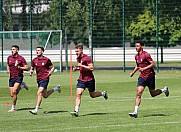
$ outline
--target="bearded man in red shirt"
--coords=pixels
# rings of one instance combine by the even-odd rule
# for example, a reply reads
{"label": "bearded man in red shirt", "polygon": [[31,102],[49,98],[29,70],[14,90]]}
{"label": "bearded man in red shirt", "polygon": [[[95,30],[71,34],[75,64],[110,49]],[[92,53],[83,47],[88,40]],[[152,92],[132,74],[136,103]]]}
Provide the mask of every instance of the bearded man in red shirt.
{"label": "bearded man in red shirt", "polygon": [[86,88],[88,88],[89,93],[90,97],[94,98],[102,96],[107,100],[108,98],[107,91],[100,92],[95,90],[95,81],[94,76],[92,72],[93,72],[94,68],[91,58],[87,55],[83,53],[83,45],[78,45],[75,47],[75,51],[77,56],[77,60],[78,66],[74,67],[73,70],[74,71],[80,70],[80,73],[77,85],[76,96],[75,107],[74,112],[71,112],[71,115],[77,117],[78,115],[80,105],[81,101],[81,97]]}
{"label": "bearded man in red shirt", "polygon": [[28,91],[28,89],[27,85],[23,82],[23,72],[24,70],[28,70],[28,66],[26,60],[20,55],[19,55],[18,51],[19,53],[19,46],[15,45],[14,44],[11,48],[12,55],[8,56],[7,61],[7,73],[10,74],[9,85],[10,91],[10,95],[12,98],[12,106],[10,110],[7,112],[15,112],[16,108],[17,96],[19,92],[21,89],[22,85],[24,85],[24,86]]}

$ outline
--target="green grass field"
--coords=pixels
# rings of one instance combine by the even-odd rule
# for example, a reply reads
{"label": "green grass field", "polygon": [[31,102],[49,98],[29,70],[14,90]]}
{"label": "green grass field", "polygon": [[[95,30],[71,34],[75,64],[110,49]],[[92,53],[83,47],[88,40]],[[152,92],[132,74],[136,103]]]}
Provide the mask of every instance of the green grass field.
{"label": "green grass field", "polygon": [[[13,113],[7,113],[11,106],[11,98],[9,95],[8,82],[8,75],[5,73],[0,73],[0,122],[1,124],[0,131],[15,132],[22,132],[33,131],[44,132],[48,131],[57,132],[113,132],[153,132],[179,132],[181,128],[181,82],[181,71],[171,71],[160,71],[156,77],[156,85],[159,89],[166,85],[169,87],[170,95],[168,98],[163,94],[154,98],[150,96],[147,87],[143,95],[141,106],[139,108],[139,114],[138,118],[132,118],[128,116],[128,113],[133,111],[134,107],[134,103],[138,73],[132,78],[129,77],[129,71],[124,72],[122,71],[93,71],[96,79],[96,86],[99,91],[107,90],[110,99],[106,100],[102,97],[91,99],[88,94],[87,89],[82,97],[82,103],[80,108],[79,117],[71,117],[70,112],[74,110],[74,106],[76,81],[79,74],[79,72],[73,73],[73,102],[70,102],[70,89],[69,72],[58,73],[54,73],[51,78],[49,85],[49,89],[61,83],[62,88],[62,93],[55,92],[48,98],[43,100],[41,107],[37,115],[33,115],[29,113],[30,109],[34,108],[37,97],[36,93],[37,91],[37,85],[34,77],[30,77],[26,73],[24,80],[29,86],[30,88],[27,92],[24,88],[19,93],[17,105],[17,111]],[[10,102],[8,106],[3,105],[6,102]]]}

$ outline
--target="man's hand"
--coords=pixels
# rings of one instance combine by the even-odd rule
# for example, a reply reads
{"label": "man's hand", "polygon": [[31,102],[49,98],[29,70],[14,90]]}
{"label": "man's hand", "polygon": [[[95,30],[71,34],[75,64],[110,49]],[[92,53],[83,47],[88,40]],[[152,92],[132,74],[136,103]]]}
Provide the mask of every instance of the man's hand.
{"label": "man's hand", "polygon": [[78,66],[74,66],[73,69],[74,72],[78,70],[80,70]]}
{"label": "man's hand", "polygon": [[82,67],[83,66],[82,63],[77,63],[79,64],[77,65]]}
{"label": "man's hand", "polygon": [[131,78],[134,74],[134,72],[131,72],[130,75]]}
{"label": "man's hand", "polygon": [[8,69],[7,71],[8,75],[10,72]]}
{"label": "man's hand", "polygon": [[30,70],[30,76],[32,77],[33,74],[33,70]]}

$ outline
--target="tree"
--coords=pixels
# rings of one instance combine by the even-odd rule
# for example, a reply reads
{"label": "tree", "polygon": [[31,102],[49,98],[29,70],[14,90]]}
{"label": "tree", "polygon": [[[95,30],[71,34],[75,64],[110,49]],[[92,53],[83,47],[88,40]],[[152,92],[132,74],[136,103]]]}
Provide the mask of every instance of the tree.
{"label": "tree", "polygon": [[[181,38],[181,24],[179,23],[180,17],[180,13],[175,13],[175,10],[179,10],[180,12],[180,7],[176,6],[173,4],[167,6],[168,4],[162,2],[164,1],[159,1],[159,20],[158,18],[159,24],[159,28],[158,32],[159,36],[158,41],[159,39],[159,47],[161,47],[161,63],[163,63],[163,47],[166,47],[175,46],[180,43],[179,39]],[[148,46],[157,46],[155,45],[156,41],[156,23],[155,6],[155,2],[154,4],[150,3],[148,3],[148,7],[150,8],[145,8],[143,13],[138,15],[131,23],[128,27],[127,30],[127,32],[130,36],[131,34],[131,41],[134,42],[135,38],[140,37],[141,39],[142,40],[148,44]],[[168,10],[169,8],[169,12]],[[174,16],[173,14],[174,12]]]}
{"label": "tree", "polygon": [[9,31],[13,30],[12,15],[12,1],[5,1],[4,4],[4,11],[5,15],[4,26],[4,30]]}

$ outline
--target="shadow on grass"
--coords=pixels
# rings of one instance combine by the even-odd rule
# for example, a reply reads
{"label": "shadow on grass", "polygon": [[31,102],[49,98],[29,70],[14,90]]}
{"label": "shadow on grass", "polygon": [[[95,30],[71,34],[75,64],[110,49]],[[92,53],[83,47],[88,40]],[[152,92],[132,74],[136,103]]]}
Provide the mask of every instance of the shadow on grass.
{"label": "shadow on grass", "polygon": [[[34,107],[32,108],[24,108],[16,109],[16,111],[18,111],[29,110],[36,109]],[[39,109],[41,109],[40,107]]]}
{"label": "shadow on grass", "polygon": [[151,115],[146,115],[142,117],[149,117],[156,116],[154,117],[159,116],[157,117],[162,116],[168,116],[170,115],[160,114],[149,114]]}
{"label": "shadow on grass", "polygon": [[69,111],[45,111],[42,113],[46,114],[50,114],[59,113],[64,113]]}
{"label": "shadow on grass", "polygon": [[78,117],[83,116],[92,116],[97,115],[101,115],[112,114],[110,113],[92,113],[88,114],[81,115]]}

